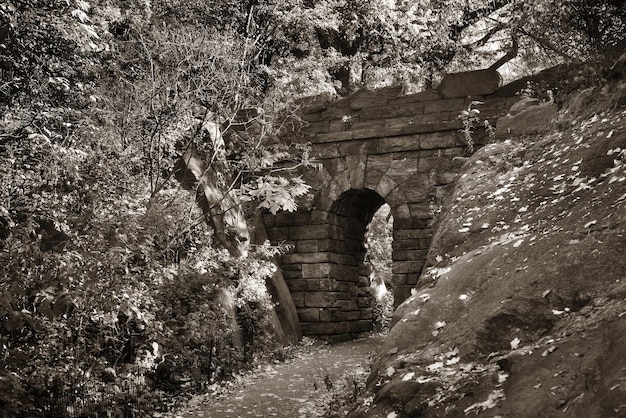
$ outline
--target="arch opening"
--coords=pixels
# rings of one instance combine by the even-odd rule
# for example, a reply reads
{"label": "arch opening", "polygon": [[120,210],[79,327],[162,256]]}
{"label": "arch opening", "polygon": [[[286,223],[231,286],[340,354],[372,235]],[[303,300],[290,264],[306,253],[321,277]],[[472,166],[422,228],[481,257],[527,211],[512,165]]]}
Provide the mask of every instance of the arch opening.
{"label": "arch opening", "polygon": [[366,257],[365,263],[369,266],[369,281],[373,299],[373,332],[387,333],[394,310],[394,297],[392,279],[393,250],[392,246],[393,238],[393,217],[389,204],[383,204],[374,215],[367,228],[365,237]]}
{"label": "arch opening", "polygon": [[[388,273],[388,284],[391,276],[391,231],[386,231],[386,227],[379,225],[382,221],[376,220],[375,226],[369,235],[372,246],[380,250],[384,247],[388,247],[386,256],[387,260],[378,262],[383,250],[377,253],[374,264],[368,259],[367,238],[369,227],[378,211],[384,207],[383,215],[385,223],[390,210],[384,199],[375,191],[368,189],[352,189],[343,193],[333,204],[329,213],[330,222],[332,226],[332,239],[335,244],[335,250],[339,255],[331,272],[331,279],[338,283],[350,284],[348,289],[351,301],[343,303],[342,316],[346,318],[359,318],[365,328],[364,331],[383,331],[382,305],[387,298],[387,286],[384,282],[384,273]],[[384,229],[389,237],[384,243],[376,237]],[[385,293],[381,299],[377,299],[375,290],[380,292],[385,287]],[[381,269],[382,263],[388,264],[389,268]],[[380,271],[375,272],[377,265]]]}

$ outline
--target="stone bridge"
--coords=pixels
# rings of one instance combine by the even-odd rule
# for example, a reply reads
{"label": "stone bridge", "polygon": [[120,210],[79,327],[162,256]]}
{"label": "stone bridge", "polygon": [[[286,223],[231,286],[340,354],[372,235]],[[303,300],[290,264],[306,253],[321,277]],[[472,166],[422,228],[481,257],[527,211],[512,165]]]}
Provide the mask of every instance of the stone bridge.
{"label": "stone bridge", "polygon": [[[297,140],[311,142],[313,154],[322,164],[321,170],[308,169],[300,173],[312,187],[310,197],[300,204],[298,212],[264,216],[264,220],[270,241],[291,243],[293,250],[280,258],[280,265],[296,306],[304,335],[335,339],[351,338],[372,329],[372,299],[369,289],[368,269],[364,264],[365,251],[364,240],[367,225],[382,204],[389,204],[393,218],[393,287],[396,306],[409,296],[424,267],[433,232],[436,214],[469,153],[458,116],[472,101],[479,100],[480,120],[489,119],[492,125],[520,98],[504,87],[488,95],[456,97],[454,93],[431,90],[403,96],[400,86],[370,91],[360,91],[349,97],[333,100],[323,97],[311,99],[303,109],[302,117],[308,124]],[[473,133],[477,146],[486,143],[487,135],[482,128]]]}

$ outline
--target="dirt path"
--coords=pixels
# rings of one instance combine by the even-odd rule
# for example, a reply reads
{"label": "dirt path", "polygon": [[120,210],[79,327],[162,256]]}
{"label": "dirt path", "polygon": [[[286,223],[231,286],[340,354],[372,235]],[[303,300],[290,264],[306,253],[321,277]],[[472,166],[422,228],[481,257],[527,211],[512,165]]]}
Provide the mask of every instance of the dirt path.
{"label": "dirt path", "polygon": [[253,417],[295,417],[308,418],[318,416],[320,402],[329,397],[331,386],[336,386],[347,381],[342,375],[354,373],[361,367],[367,366],[369,357],[382,343],[383,337],[375,336],[354,341],[329,346],[317,347],[293,360],[286,363],[266,366],[264,370],[253,375],[241,385],[229,392],[221,395],[206,395],[197,398],[193,401],[191,410],[176,416],[186,418],[195,417],[218,418]]}

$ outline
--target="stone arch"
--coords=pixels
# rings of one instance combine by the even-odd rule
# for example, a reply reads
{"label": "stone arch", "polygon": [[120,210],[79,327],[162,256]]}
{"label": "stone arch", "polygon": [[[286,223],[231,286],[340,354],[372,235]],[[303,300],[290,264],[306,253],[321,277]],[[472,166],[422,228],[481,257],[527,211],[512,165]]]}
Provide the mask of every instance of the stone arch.
{"label": "stone arch", "polygon": [[[423,270],[433,232],[433,215],[453,185],[460,168],[468,155],[466,140],[460,131],[464,126],[458,115],[479,100],[481,118],[489,119],[492,127],[517,99],[506,92],[474,97],[454,97],[432,90],[402,96],[400,87],[392,87],[374,91],[362,91],[337,100],[321,97],[307,100],[301,112],[306,125],[290,140],[310,144],[312,156],[320,162],[320,169],[306,168],[300,173],[311,188],[310,196],[299,204],[298,212],[267,215],[264,220],[270,242],[288,242],[294,249],[280,258],[280,263],[299,315],[303,334],[336,338],[349,338],[372,327],[372,318],[366,273],[363,269],[365,228],[378,208],[384,203],[389,204],[393,218],[392,279],[396,306],[409,297]],[[484,129],[475,127],[474,146],[484,145],[489,138]]]}

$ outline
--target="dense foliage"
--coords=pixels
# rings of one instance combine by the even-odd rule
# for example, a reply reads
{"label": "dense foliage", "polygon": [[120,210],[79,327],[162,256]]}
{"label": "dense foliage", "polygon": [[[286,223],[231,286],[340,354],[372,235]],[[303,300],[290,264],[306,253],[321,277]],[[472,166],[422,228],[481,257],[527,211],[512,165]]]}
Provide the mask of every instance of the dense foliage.
{"label": "dense foliage", "polygon": [[[114,0],[15,0],[0,3],[0,331],[0,415],[11,416],[68,394],[75,398],[111,402],[113,410],[141,398],[145,409],[155,408],[162,394],[194,388],[234,372],[272,344],[266,327],[272,307],[263,282],[275,269],[271,261],[277,249],[265,245],[253,246],[234,235],[226,213],[233,211],[250,221],[256,210],[295,210],[297,197],[306,194],[308,187],[288,169],[310,163],[307,147],[292,148],[275,140],[281,131],[297,121],[292,103],[301,96],[329,90],[343,95],[362,86],[372,87],[402,81],[418,89],[431,83],[445,71],[491,63],[513,44],[518,44],[524,68],[557,59],[588,56],[623,38],[625,11],[619,0],[565,2],[500,0],[330,0],[166,1]],[[203,179],[216,190],[213,201],[204,189],[205,208],[199,204],[198,179],[191,185],[181,173],[181,157],[191,150],[201,163]]]}

